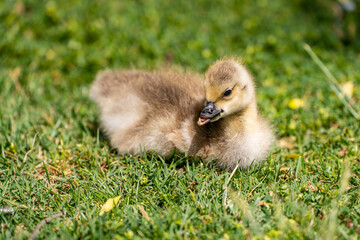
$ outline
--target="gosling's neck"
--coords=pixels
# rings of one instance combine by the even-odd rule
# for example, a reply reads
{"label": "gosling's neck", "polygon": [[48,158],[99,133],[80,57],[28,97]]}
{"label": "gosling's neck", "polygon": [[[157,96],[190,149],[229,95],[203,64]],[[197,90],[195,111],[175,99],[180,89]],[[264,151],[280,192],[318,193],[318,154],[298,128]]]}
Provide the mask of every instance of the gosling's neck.
{"label": "gosling's neck", "polygon": [[251,131],[254,127],[255,129],[256,125],[258,117],[257,105],[255,100],[254,100],[242,110],[223,119],[223,125],[226,130],[226,132],[232,135],[238,133],[238,132]]}

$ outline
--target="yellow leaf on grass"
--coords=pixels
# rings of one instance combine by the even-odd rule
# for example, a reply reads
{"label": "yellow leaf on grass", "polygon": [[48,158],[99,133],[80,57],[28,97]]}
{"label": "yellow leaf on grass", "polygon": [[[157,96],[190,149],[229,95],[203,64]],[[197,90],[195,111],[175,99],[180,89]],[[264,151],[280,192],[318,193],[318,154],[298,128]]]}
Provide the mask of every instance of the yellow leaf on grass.
{"label": "yellow leaf on grass", "polygon": [[280,170],[280,172],[285,172],[289,170],[291,168],[287,167],[281,167]]}
{"label": "yellow leaf on grass", "polygon": [[341,83],[341,88],[344,93],[350,98],[353,96],[354,89],[354,85],[353,82],[349,81],[347,82],[346,82],[342,84]]}
{"label": "yellow leaf on grass", "polygon": [[116,205],[120,198],[120,196],[117,197],[108,199],[104,205],[103,205],[99,214],[99,216],[101,216],[106,212],[111,211],[115,206]]}
{"label": "yellow leaf on grass", "polygon": [[16,153],[16,149],[13,143],[11,142],[10,146],[10,150],[12,153]]}
{"label": "yellow leaf on grass", "polygon": [[301,155],[296,153],[292,153],[294,154],[284,154],[284,158],[287,159],[296,159],[300,157],[301,157]]}
{"label": "yellow leaf on grass", "polygon": [[306,106],[305,105],[305,101],[303,99],[297,98],[293,98],[293,100],[292,98],[288,104],[288,107],[294,110],[298,108]]}

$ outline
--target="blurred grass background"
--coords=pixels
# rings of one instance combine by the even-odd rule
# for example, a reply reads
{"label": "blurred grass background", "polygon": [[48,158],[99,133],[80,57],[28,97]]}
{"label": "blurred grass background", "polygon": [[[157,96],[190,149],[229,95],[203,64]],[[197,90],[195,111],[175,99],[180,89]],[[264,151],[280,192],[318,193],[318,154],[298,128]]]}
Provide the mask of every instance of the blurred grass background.
{"label": "blurred grass background", "polygon": [[[27,238],[39,221],[57,212],[65,211],[67,216],[52,221],[40,230],[39,238],[123,239],[172,239],[176,238],[225,239],[253,238],[268,239],[304,239],[359,238],[360,225],[359,182],[359,122],[350,115],[332,92],[325,77],[303,49],[304,42],[309,44],[341,83],[350,82],[354,85],[353,100],[359,105],[360,64],[359,23],[359,1],[355,1],[356,9],[344,12],[343,1],[308,0],[180,1],[172,2],[160,0],[136,1],[56,1],[6,0],[0,2],[0,190],[0,206],[14,208],[14,213],[0,213],[1,238]],[[241,56],[255,77],[258,85],[258,99],[261,110],[272,122],[282,143],[259,169],[237,172],[230,183],[233,194],[226,195],[223,187],[229,177],[229,173],[212,169],[180,156],[168,162],[157,156],[116,156],[98,130],[97,109],[88,99],[89,85],[98,70],[108,68],[138,68],[151,70],[167,65],[177,65],[186,69],[202,72],[216,59],[230,55]],[[107,199],[121,195],[117,209],[102,217],[97,216],[101,206]],[[305,102],[303,107],[291,109],[288,104],[297,97]],[[142,206],[152,219],[148,222],[141,214],[138,205]],[[233,201],[224,205],[224,199]]]}

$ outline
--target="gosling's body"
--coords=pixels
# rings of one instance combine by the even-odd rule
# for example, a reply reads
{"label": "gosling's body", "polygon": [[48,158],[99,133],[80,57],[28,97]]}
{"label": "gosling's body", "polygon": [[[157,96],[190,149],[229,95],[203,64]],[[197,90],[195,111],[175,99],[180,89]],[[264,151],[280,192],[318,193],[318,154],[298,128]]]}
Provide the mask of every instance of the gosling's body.
{"label": "gosling's body", "polygon": [[[255,162],[256,163],[265,159],[273,139],[273,135],[271,129],[266,122],[259,116],[256,105],[254,84],[249,74],[241,64],[234,60],[221,60],[210,67],[205,76],[205,80],[199,75],[165,71],[167,72],[120,71],[100,73],[91,88],[91,98],[98,103],[100,110],[101,126],[109,138],[111,145],[117,148],[119,153],[138,154],[145,150],[153,150],[164,156],[170,155],[175,147],[180,151],[195,156],[199,156],[205,161],[215,160],[220,167],[231,169],[238,165],[244,168]],[[240,71],[236,76],[238,81],[246,83],[246,92],[242,93],[240,86],[234,88],[234,97],[238,88],[238,94],[248,94],[244,97],[225,102],[211,98],[216,98],[222,86],[233,75],[231,71]],[[209,100],[225,109],[222,114],[213,119],[206,119],[206,124],[199,126],[197,122],[204,106],[204,102]],[[226,65],[235,65],[235,70],[231,68],[226,71]],[[223,104],[230,104],[228,108]]]}
{"label": "gosling's body", "polygon": [[91,97],[99,104],[102,128],[109,138],[112,146],[116,147],[120,153],[126,153],[137,154],[144,150],[154,150],[160,154],[165,156],[171,153],[175,147],[184,152],[188,150],[194,137],[197,127],[196,123],[198,115],[202,108],[205,99],[203,83],[200,76],[169,72],[153,73],[138,71],[115,71],[117,72],[100,73],[93,85],[91,91]]}

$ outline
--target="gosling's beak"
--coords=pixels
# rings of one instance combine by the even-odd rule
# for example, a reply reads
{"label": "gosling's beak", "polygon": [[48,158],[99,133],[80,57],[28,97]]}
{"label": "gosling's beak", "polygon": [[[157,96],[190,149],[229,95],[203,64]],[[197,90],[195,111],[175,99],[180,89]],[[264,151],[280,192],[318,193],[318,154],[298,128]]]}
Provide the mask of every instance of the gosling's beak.
{"label": "gosling's beak", "polygon": [[220,109],[216,109],[215,102],[208,102],[204,109],[202,111],[198,120],[197,124],[200,126],[204,125],[209,122],[218,120],[221,116],[221,113],[224,111]]}

